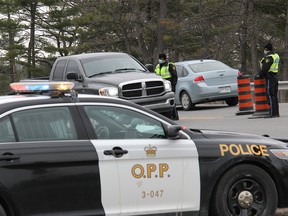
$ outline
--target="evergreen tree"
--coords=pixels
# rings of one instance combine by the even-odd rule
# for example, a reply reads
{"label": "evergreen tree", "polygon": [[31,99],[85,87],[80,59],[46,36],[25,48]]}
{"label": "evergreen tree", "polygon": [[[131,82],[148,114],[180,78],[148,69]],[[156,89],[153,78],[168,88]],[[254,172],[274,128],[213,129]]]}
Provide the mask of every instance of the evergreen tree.
{"label": "evergreen tree", "polygon": [[16,60],[24,53],[25,49],[23,41],[21,37],[20,32],[22,29],[19,19],[16,15],[18,9],[15,5],[15,0],[1,0],[0,3],[2,6],[0,9],[2,16],[0,20],[1,38],[1,44],[0,44],[2,52],[1,51],[2,56],[1,61],[3,61],[2,67],[3,65],[4,69],[0,71],[6,75],[6,79],[10,78],[10,82],[14,82],[17,78],[16,69],[17,69],[16,65],[17,61]]}

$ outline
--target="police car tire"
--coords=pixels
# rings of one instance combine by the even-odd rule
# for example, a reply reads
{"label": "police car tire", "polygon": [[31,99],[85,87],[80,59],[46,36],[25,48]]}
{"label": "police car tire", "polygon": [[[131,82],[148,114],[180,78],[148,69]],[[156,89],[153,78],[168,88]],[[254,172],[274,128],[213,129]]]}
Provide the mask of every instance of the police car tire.
{"label": "police car tire", "polygon": [[7,215],[3,207],[2,206],[1,204],[0,207],[0,216],[7,216]]}
{"label": "police car tire", "polygon": [[[182,94],[181,92],[181,96],[180,99],[183,110],[187,111],[192,110],[196,109],[195,108],[195,104],[193,103],[192,102],[192,101],[189,95],[185,90]],[[183,103],[184,102],[186,103]]]}
{"label": "police car tire", "polygon": [[[252,165],[239,165],[234,167],[230,170],[226,172],[220,180],[215,191],[212,202],[212,214],[209,214],[215,216],[224,215],[257,215],[261,215],[266,216],[275,215],[276,210],[278,201],[277,189],[273,180],[266,172],[259,167]],[[242,197],[248,198],[253,197],[253,202],[249,204],[252,205],[252,208],[248,207],[248,202],[245,208],[242,208],[239,203],[239,199],[244,198]],[[248,212],[244,213],[247,209]],[[256,205],[257,209],[254,208]]]}

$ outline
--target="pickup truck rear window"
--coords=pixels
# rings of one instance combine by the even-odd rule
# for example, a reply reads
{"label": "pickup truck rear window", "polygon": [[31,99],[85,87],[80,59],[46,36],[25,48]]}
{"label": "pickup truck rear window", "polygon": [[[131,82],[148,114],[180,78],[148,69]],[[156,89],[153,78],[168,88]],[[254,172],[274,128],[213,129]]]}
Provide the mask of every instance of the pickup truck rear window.
{"label": "pickup truck rear window", "polygon": [[64,69],[66,64],[66,60],[59,60],[56,64],[53,75],[53,78],[51,78],[55,81],[59,81],[63,80]]}
{"label": "pickup truck rear window", "polygon": [[77,72],[75,73],[80,74],[79,68],[76,62],[72,60],[69,60],[67,66],[66,70],[66,74],[70,72],[75,72],[73,73]]}

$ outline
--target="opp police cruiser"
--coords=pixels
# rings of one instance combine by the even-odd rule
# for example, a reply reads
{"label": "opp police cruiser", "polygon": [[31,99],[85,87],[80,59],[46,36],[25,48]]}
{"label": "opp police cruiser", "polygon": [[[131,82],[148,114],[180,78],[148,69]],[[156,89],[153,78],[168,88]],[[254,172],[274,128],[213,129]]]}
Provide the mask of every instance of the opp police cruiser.
{"label": "opp police cruiser", "polygon": [[254,135],[214,131],[190,129],[180,126],[159,114],[133,103],[115,98],[90,95],[77,95],[71,91],[73,83],[67,82],[27,83],[11,83],[12,89],[18,94],[0,97],[0,216],[61,215],[174,215],[212,215],[216,216],[237,215],[256,215],[267,216],[274,215],[276,207],[288,207],[288,148],[284,142]]}

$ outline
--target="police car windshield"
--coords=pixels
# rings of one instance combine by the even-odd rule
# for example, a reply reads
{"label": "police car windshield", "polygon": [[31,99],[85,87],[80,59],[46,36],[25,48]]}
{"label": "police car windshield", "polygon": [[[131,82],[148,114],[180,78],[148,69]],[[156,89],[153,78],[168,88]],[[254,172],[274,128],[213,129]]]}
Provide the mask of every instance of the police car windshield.
{"label": "police car windshield", "polygon": [[116,55],[114,56],[95,57],[93,58],[83,59],[82,58],[81,63],[83,66],[85,74],[89,77],[97,76],[98,75],[108,73],[118,73],[131,71],[138,70],[145,71],[145,69],[138,61],[133,58],[127,55]]}

